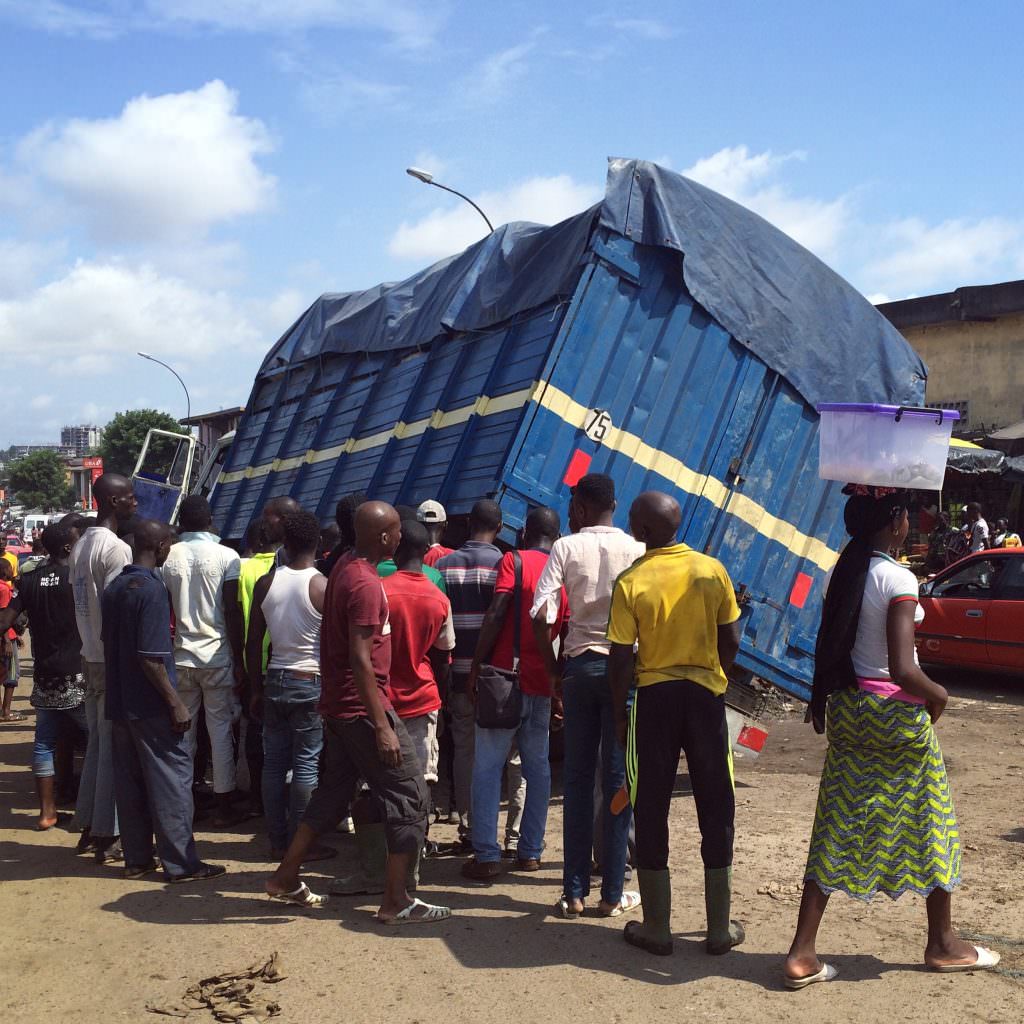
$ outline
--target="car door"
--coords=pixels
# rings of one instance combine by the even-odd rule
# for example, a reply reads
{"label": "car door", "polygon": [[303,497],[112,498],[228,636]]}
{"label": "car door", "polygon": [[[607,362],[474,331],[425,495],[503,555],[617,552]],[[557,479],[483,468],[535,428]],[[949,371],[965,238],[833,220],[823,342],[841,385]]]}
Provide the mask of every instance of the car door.
{"label": "car door", "polygon": [[987,643],[987,618],[990,609],[993,585],[999,575],[991,557],[973,557],[962,561],[922,589],[921,603],[926,616],[917,633],[919,656],[922,661],[982,668],[989,667]]}
{"label": "car door", "polygon": [[994,560],[999,571],[987,612],[987,637],[988,659],[992,666],[1024,675],[1024,554],[1008,554]]}

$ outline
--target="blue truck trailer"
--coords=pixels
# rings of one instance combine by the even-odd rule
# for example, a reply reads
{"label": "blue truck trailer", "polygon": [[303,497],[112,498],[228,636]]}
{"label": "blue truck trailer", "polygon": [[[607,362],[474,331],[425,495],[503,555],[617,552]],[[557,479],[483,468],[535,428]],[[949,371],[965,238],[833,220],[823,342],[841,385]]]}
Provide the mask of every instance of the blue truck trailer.
{"label": "blue truck trailer", "polygon": [[620,494],[616,522],[625,527],[632,498],[648,488],[669,491],[682,504],[684,542],[721,559],[735,582],[743,612],[739,667],[807,700],[824,580],[844,541],[840,485],[817,478],[817,404],[828,400],[921,406],[927,370],[900,334],[855,290],[796,242],[745,208],[679,175],[640,160],[612,159],[603,202],[555,226],[506,224],[472,247],[397,284],[318,299],[271,349],[261,367],[213,496],[216,526],[224,536],[238,538],[270,497],[289,494],[328,522],[340,497],[357,490],[397,505],[439,499],[452,515],[466,514],[478,497],[494,497],[503,508],[508,542],[533,505],[552,505],[566,518],[570,484],[584,472],[607,472]]}

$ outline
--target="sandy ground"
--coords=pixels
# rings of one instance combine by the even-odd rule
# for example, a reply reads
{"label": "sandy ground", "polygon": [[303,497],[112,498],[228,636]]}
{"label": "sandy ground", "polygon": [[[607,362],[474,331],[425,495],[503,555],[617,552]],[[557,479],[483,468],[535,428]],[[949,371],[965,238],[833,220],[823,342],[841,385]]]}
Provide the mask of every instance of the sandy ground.
{"label": "sandy ground", "polygon": [[[965,842],[965,881],[953,904],[963,933],[983,938],[1004,953],[998,973],[940,976],[923,971],[924,909],[920,899],[878,900],[867,906],[835,896],[823,926],[821,953],[841,971],[836,982],[789,994],[780,985],[781,960],[791,938],[824,743],[796,719],[774,724],[761,760],[739,770],[734,913],[747,927],[747,943],[726,957],[709,959],[702,951],[703,901],[695,815],[683,770],[673,806],[674,957],[652,958],[623,944],[621,922],[588,916],[571,923],[549,913],[560,889],[561,798],[553,800],[546,865],[540,874],[508,876],[490,887],[463,882],[455,858],[425,864],[423,894],[449,900],[457,916],[443,925],[398,931],[377,927],[366,902],[337,900],[319,914],[293,913],[258,897],[268,867],[263,836],[200,832],[201,855],[228,865],[228,876],[190,889],[123,880],[117,867],[99,867],[72,854],[75,837],[64,830],[35,834],[30,759],[32,722],[0,726],[0,947],[3,951],[0,1018],[20,1022],[168,1021],[145,1010],[147,1002],[178,1001],[191,982],[279,951],[287,979],[265,990],[281,1007],[280,1022],[444,1022],[577,1020],[619,1022],[675,1020],[832,1022],[837,1021],[1020,1022],[1024,1017],[1024,812],[1021,797],[1024,751],[1020,722],[1024,683],[995,679],[950,686],[957,695],[939,726]],[[353,863],[351,840],[338,836],[339,857],[309,878],[313,888]],[[25,679],[15,706],[29,712]],[[213,1020],[206,1010],[190,1013],[188,1021]],[[448,827],[435,829],[437,839],[453,838]]]}

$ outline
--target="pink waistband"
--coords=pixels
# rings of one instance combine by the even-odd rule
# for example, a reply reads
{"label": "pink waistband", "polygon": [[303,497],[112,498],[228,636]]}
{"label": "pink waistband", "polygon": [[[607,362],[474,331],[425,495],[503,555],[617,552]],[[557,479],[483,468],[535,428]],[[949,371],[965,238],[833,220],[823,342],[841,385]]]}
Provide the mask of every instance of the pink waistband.
{"label": "pink waistband", "polygon": [[866,679],[858,676],[858,684],[861,691],[870,693],[883,698],[902,701],[908,703],[922,705],[926,703],[923,699],[915,695],[908,693],[889,680]]}

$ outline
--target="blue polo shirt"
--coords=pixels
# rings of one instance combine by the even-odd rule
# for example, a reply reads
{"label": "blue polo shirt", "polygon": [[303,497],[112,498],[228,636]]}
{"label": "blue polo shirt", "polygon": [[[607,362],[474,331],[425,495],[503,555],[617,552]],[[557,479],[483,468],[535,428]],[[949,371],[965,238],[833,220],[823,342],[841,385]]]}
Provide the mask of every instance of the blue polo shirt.
{"label": "blue polo shirt", "polygon": [[106,673],[106,718],[114,721],[160,717],[168,714],[167,704],[143,672],[142,658],[162,658],[172,684],[177,687],[170,625],[171,615],[169,597],[159,572],[130,563],[115,580],[107,586],[102,598],[102,628]]}

